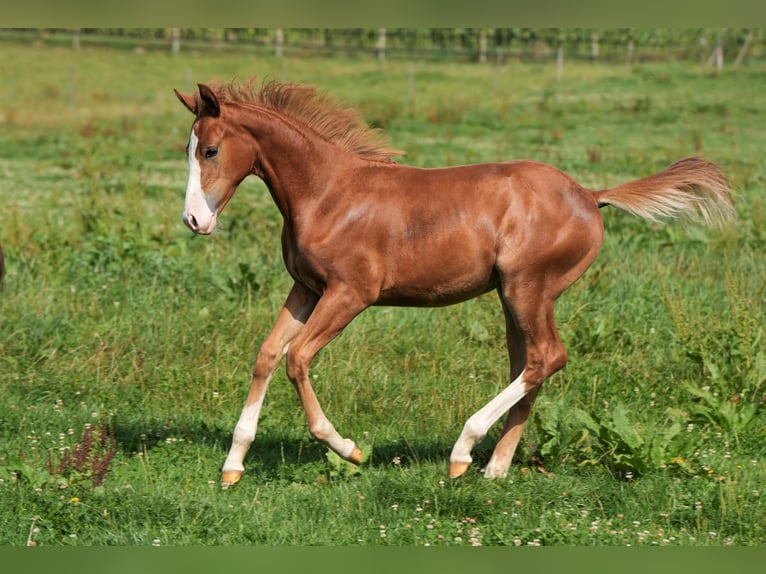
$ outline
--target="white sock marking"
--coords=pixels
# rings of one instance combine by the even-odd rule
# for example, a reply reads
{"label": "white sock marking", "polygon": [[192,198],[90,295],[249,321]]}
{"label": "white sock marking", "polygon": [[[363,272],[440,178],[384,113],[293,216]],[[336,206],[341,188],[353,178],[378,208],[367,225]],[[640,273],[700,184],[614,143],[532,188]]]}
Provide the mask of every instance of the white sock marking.
{"label": "white sock marking", "polygon": [[460,436],[454,446],[450,458],[452,462],[470,463],[472,459],[470,453],[472,449],[487,433],[490,428],[500,417],[527,394],[523,379],[523,371],[512,383],[467,420]]}

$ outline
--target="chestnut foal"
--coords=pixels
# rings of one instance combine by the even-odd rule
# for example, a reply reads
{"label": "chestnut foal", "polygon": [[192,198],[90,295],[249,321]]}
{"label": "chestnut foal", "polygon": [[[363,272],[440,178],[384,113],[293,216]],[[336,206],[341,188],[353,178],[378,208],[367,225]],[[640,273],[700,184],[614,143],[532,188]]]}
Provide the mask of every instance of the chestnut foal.
{"label": "chestnut foal", "polygon": [[284,219],[282,238],[284,263],[295,282],[276,321],[257,354],[250,388],[221,474],[224,488],[241,479],[244,457],[255,436],[259,416],[269,381],[285,355],[287,376],[296,389],[305,410],[311,435],[346,460],[360,465],[362,453],[354,441],[340,435],[322,411],[307,374],[313,358],[360,313],[371,305],[438,306],[461,302],[495,289],[499,294],[505,317],[511,384],[467,420],[450,456],[450,477],[461,476],[471,464],[471,450],[505,412],[509,413],[484,475],[491,478],[505,477],[541,383],[564,366],[568,358],[554,323],[554,302],[593,262],[603,241],[603,222],[598,209],[609,204],[649,220],[686,216],[714,224],[733,218],[734,210],[727,181],[715,164],[697,158],[682,159],[659,173],[602,191],[590,191],[554,167],[528,160],[430,169],[413,168],[392,161],[399,152],[385,148],[376,131],[368,128],[354,110],[344,109],[309,86],[271,82],[258,89],[250,84],[200,85],[194,95],[175,94],[195,116],[188,144],[189,174],[183,220],[196,234],[211,234],[219,216],[243,179],[253,173],[264,181]]}

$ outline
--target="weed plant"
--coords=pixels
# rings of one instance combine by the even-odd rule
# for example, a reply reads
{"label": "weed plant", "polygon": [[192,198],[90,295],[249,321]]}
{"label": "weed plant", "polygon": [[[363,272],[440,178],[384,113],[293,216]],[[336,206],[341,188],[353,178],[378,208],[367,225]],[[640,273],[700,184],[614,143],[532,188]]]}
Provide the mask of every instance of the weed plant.
{"label": "weed plant", "polygon": [[[632,67],[572,62],[558,83],[554,63],[490,65],[335,59],[278,60],[206,53],[164,54],[6,45],[0,66],[0,169],[2,205],[0,237],[7,268],[0,310],[0,543],[10,545],[188,545],[192,544],[423,545],[757,545],[765,541],[764,379],[766,375],[763,162],[763,61],[716,73],[687,63],[641,63]],[[479,472],[491,453],[497,430],[479,446],[473,470],[459,480],[446,479],[448,453],[466,418],[509,382],[502,314],[494,294],[444,310],[370,309],[318,357],[311,374],[319,399],[340,431],[362,443],[367,460],[361,468],[350,467],[310,440],[299,402],[281,370],[273,380],[243,481],[223,492],[217,478],[249,381],[252,361],[290,286],[279,250],[280,217],[261,182],[246,180],[222,216],[218,234],[195,238],[179,221],[188,166],[184,154],[190,118],[171,90],[191,91],[193,82],[253,75],[315,84],[360,109],[371,124],[384,128],[409,165],[432,166],[527,157],[554,163],[588,187],[603,188],[654,172],[685,155],[702,155],[721,163],[737,192],[738,223],[724,231],[651,224],[605,209],[606,243],[594,266],[558,302],[557,317],[570,358],[567,368],[545,384],[508,479],[486,482]]]}

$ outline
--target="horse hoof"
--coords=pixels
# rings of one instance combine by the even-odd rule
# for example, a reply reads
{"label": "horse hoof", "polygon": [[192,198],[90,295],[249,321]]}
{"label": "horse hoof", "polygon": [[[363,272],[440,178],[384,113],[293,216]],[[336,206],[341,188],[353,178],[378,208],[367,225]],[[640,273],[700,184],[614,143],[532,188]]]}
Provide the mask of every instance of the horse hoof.
{"label": "horse hoof", "polygon": [[355,445],[353,450],[347,459],[350,462],[358,466],[362,464],[362,453],[359,447]]}
{"label": "horse hoof", "polygon": [[457,478],[463,475],[467,471],[470,466],[470,463],[458,462],[450,462],[449,477],[452,478]]}
{"label": "horse hoof", "polygon": [[221,479],[221,486],[223,490],[224,490],[237,483],[240,479],[243,473],[242,471],[231,471],[223,471]]}

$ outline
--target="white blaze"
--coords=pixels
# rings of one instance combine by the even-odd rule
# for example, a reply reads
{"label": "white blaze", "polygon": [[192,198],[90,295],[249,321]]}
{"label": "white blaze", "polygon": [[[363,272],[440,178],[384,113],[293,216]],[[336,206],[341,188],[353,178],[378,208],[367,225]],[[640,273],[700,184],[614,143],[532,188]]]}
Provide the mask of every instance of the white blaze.
{"label": "white blaze", "polygon": [[199,140],[192,129],[188,148],[189,164],[189,177],[187,185],[183,218],[184,222],[196,232],[205,234],[213,232],[216,222],[216,207],[210,205],[207,194],[203,190],[201,184],[201,169],[196,154]]}

